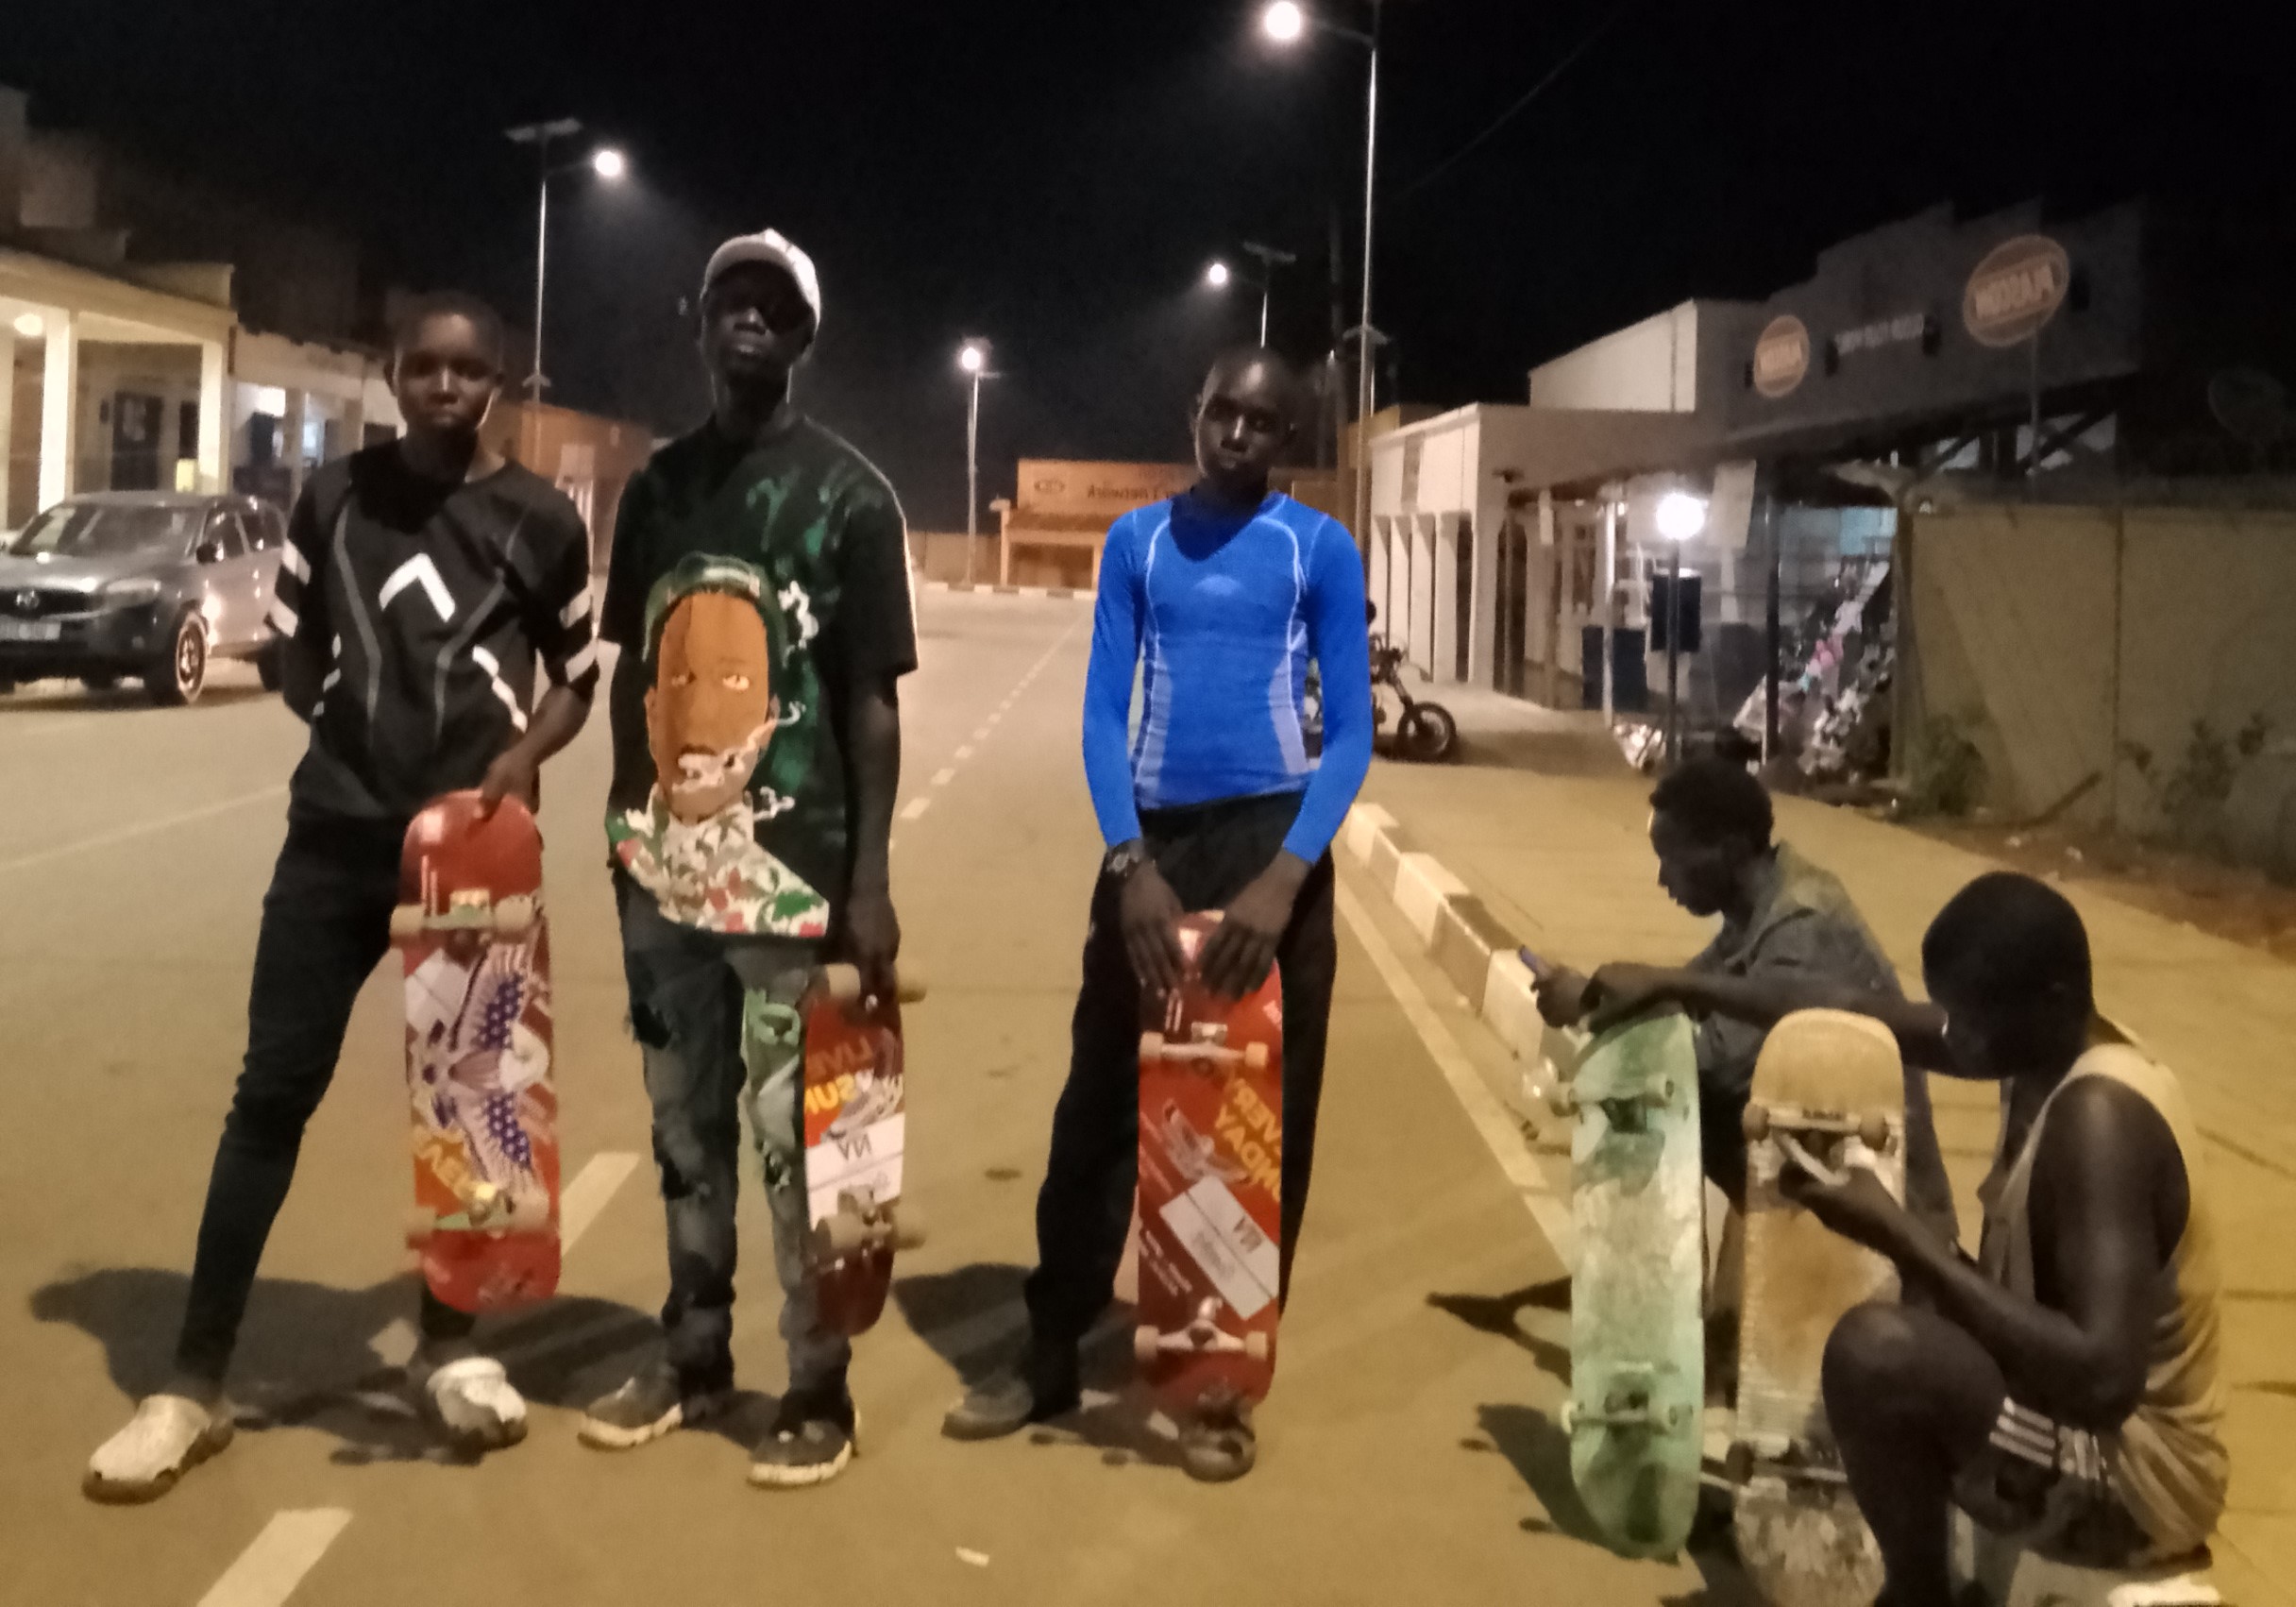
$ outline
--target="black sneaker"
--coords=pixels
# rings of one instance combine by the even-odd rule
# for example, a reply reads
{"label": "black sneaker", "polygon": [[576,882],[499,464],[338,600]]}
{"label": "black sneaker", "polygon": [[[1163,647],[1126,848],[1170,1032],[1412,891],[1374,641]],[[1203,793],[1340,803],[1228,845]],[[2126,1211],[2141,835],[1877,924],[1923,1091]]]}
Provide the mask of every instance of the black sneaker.
{"label": "black sneaker", "polygon": [[1059,1417],[1076,1410],[1082,1401],[1078,1365],[1072,1353],[1064,1365],[1057,1362],[1040,1366],[1025,1361],[975,1384],[944,1416],[941,1432],[947,1437],[962,1441],[985,1441],[1007,1436],[1031,1424]]}
{"label": "black sneaker", "polygon": [[613,1393],[597,1400],[587,1410],[577,1434],[582,1443],[600,1449],[627,1449],[650,1442],[683,1427],[694,1426],[721,1412],[729,1397],[729,1390],[686,1393],[672,1370],[662,1368],[635,1375]]}
{"label": "black sneaker", "polygon": [[842,1372],[822,1383],[787,1393],[780,1402],[773,1420],[753,1450],[749,1481],[761,1487],[794,1488],[821,1484],[838,1476],[857,1453],[857,1414]]}

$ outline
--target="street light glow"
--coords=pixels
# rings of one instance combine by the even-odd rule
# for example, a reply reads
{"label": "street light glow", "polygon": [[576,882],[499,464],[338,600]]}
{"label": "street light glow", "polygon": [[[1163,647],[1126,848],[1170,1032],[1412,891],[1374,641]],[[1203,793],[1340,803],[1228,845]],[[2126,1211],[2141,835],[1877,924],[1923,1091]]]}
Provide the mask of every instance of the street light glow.
{"label": "street light glow", "polygon": [[1262,15],[1262,27],[1267,36],[1275,42],[1287,43],[1298,41],[1306,31],[1307,20],[1303,8],[1293,0],[1276,0],[1265,8]]}
{"label": "street light glow", "polygon": [[13,321],[13,329],[17,335],[26,339],[40,338],[44,332],[44,324],[39,313],[26,312],[18,315]]}
{"label": "street light glow", "polygon": [[1683,491],[1671,491],[1663,496],[1656,508],[1656,523],[1661,533],[1671,541],[1683,542],[1696,537],[1704,528],[1707,516],[1707,505],[1704,499]]}
{"label": "street light glow", "polygon": [[1231,273],[1224,262],[1215,261],[1208,265],[1206,276],[1207,283],[1214,289],[1224,289],[1231,280]]}
{"label": "street light glow", "polygon": [[627,161],[623,152],[612,147],[604,147],[597,151],[591,158],[591,166],[598,177],[607,180],[619,180],[627,173]]}
{"label": "street light glow", "polygon": [[987,360],[985,344],[977,341],[969,341],[963,345],[958,355],[958,364],[963,371],[970,375],[979,375],[984,371]]}

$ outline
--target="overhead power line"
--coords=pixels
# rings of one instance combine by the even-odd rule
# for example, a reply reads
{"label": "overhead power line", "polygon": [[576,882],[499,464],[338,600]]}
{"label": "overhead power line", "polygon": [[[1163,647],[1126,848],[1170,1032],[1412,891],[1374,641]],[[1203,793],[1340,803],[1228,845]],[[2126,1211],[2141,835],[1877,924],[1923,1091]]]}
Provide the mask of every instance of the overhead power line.
{"label": "overhead power line", "polygon": [[1432,167],[1393,194],[1391,199],[1401,200],[1429,185],[1472,154],[1529,106],[1595,46],[1630,14],[1642,8],[1648,0],[1625,0],[1536,82],[1483,129]]}

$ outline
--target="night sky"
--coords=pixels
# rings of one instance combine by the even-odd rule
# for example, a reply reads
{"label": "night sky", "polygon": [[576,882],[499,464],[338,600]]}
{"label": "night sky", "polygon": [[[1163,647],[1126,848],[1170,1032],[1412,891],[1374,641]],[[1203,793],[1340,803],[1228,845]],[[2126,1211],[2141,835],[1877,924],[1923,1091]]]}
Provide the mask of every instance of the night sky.
{"label": "night sky", "polygon": [[[477,289],[519,322],[531,304],[532,173],[500,131],[515,121],[575,114],[631,153],[633,181],[612,191],[578,176],[555,192],[549,360],[556,399],[681,430],[700,417],[701,392],[680,305],[718,237],[771,224],[814,252],[824,279],[825,330],[800,393],[889,471],[919,525],[962,525],[963,390],[951,358],[962,335],[992,338],[1000,369],[984,409],[985,498],[1009,490],[1013,456],[1180,457],[1188,393],[1211,353],[1255,329],[1257,297],[1198,288],[1206,261],[1256,238],[1300,253],[1277,290],[1276,344],[1308,360],[1328,345],[1328,221],[1338,210],[1351,323],[1360,201],[1362,52],[1340,39],[1278,52],[1256,34],[1257,0],[836,0],[823,4],[463,0],[286,7],[211,0],[0,0],[0,80],[32,91],[36,124],[90,127],[357,233],[399,281]],[[1941,200],[1973,212],[2039,194],[2068,211],[2137,193],[2185,195],[2287,224],[2296,190],[2296,124],[2261,65],[2285,58],[2263,6],[1779,0],[1392,0],[1383,91],[1378,323],[1395,335],[1408,400],[1520,400],[1529,364],[1692,295],[1760,296],[1808,275],[1818,247]],[[1555,86],[1463,161],[1420,181],[1597,27],[1601,38]]]}

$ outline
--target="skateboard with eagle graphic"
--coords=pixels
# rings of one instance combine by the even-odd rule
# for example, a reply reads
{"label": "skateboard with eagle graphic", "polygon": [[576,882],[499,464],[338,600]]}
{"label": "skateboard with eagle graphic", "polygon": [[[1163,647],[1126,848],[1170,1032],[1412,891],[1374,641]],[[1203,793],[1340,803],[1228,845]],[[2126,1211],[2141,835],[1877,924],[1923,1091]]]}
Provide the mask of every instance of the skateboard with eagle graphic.
{"label": "skateboard with eagle graphic", "polygon": [[1262,1399],[1271,1388],[1279,1314],[1282,1138],[1282,1012],[1280,980],[1273,965],[1259,987],[1236,1002],[1214,996],[1200,982],[1197,965],[1219,916],[1203,913],[1183,919],[1176,928],[1187,966],[1182,985],[1162,998],[1142,992],[1143,1029],[1139,1047],[1139,1265],[1134,1353],[1141,1375],[1167,1411],[1179,1416]]}
{"label": "skateboard with eagle graphic", "polygon": [[560,1273],[560,1161],[556,1126],[549,937],[541,901],[541,838],[530,810],[514,799],[484,814],[477,792],[456,792],[436,801],[414,817],[406,836],[390,938],[402,957],[415,1201],[405,1230],[432,1294],[454,1309],[474,1312],[537,1302],[554,1293]]}

